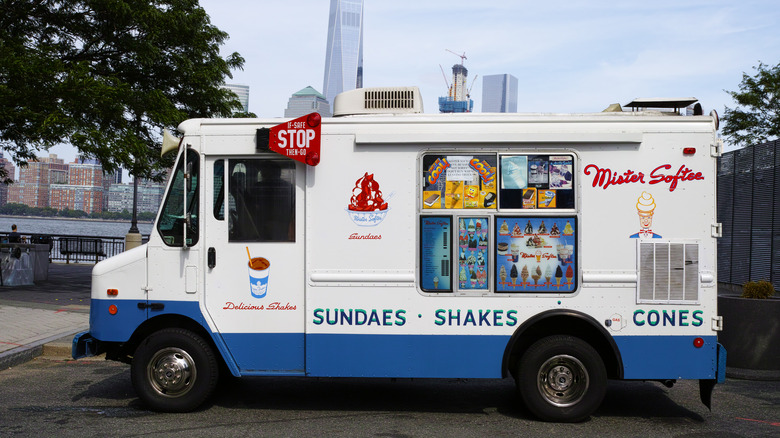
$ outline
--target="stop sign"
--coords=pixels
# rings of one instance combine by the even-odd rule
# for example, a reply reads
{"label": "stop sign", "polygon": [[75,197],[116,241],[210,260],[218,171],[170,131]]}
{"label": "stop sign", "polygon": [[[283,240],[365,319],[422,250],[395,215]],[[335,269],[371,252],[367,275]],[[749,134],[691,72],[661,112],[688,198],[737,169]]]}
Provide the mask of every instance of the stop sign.
{"label": "stop sign", "polygon": [[269,142],[268,147],[271,150],[287,157],[311,166],[316,166],[320,160],[320,146],[321,116],[317,113],[312,113],[278,125],[270,129]]}

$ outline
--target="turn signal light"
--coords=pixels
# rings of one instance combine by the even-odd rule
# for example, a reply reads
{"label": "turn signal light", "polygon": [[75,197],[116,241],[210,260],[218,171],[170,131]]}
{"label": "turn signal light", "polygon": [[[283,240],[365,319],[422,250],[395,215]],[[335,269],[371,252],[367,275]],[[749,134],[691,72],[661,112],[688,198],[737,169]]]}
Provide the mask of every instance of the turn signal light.
{"label": "turn signal light", "polygon": [[107,289],[107,295],[111,296],[115,296],[118,295],[118,289]]}
{"label": "turn signal light", "polygon": [[683,154],[686,155],[694,155],[696,152],[696,148],[691,147],[687,147],[683,149]]}
{"label": "turn signal light", "polygon": [[704,341],[702,338],[698,337],[694,339],[693,344],[695,348],[700,348],[704,345]]}
{"label": "turn signal light", "polygon": [[118,310],[117,306],[112,304],[112,305],[109,306],[108,310],[111,315],[116,315],[118,311]]}

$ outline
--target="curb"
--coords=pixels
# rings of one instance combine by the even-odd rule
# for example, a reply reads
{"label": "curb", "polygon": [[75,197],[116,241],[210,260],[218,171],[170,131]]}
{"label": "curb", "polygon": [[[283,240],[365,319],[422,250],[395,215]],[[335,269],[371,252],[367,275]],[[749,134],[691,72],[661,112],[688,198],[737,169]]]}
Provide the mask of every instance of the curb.
{"label": "curb", "polygon": [[[0,353],[0,371],[12,367],[28,362],[37,357],[43,355],[70,356],[70,352],[65,346],[65,342],[60,340],[68,337],[72,338],[77,333],[88,330],[88,327],[85,327],[56,334],[50,337]],[[46,344],[54,344],[47,348]]]}

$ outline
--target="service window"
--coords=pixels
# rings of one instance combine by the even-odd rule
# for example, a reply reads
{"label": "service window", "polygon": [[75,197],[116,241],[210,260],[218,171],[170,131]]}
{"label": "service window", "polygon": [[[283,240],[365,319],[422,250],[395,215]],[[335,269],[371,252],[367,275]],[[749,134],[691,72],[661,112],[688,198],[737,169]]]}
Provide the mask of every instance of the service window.
{"label": "service window", "polygon": [[572,155],[513,155],[500,155],[500,180],[499,187],[500,209],[575,209],[574,182],[574,160]]}
{"label": "service window", "polygon": [[423,157],[423,191],[422,195],[423,209],[496,209],[497,202],[496,183],[496,155],[448,155],[430,154]]}
{"label": "service window", "polygon": [[[457,154],[429,153],[421,157],[419,204],[421,237],[420,243],[421,289],[426,292],[456,292],[460,294],[511,293],[523,294],[570,293],[577,290],[577,223],[574,174],[575,164],[574,154],[546,154],[488,153],[470,154],[461,152]],[[449,216],[440,216],[444,209]]]}

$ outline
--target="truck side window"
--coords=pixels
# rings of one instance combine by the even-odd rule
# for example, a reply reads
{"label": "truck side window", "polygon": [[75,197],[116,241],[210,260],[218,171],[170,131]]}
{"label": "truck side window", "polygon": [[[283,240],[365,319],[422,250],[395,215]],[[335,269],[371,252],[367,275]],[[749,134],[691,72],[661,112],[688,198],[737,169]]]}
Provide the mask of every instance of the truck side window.
{"label": "truck side window", "polygon": [[224,159],[214,161],[214,165],[213,182],[214,186],[213,213],[216,220],[224,220],[224,188],[225,190],[224,181]]}
{"label": "truck side window", "polygon": [[229,242],[295,242],[295,162],[284,159],[238,159],[228,161],[228,207]]}
{"label": "truck side window", "polygon": [[[199,185],[199,156],[195,151],[187,149],[185,153],[187,165],[185,169],[184,159],[180,159],[176,166],[166,198],[159,219],[157,229],[166,245],[177,247],[183,246],[184,240],[184,229],[187,228],[187,245],[193,245],[198,242],[198,209],[199,197],[198,193]],[[184,183],[186,170],[191,171],[191,177],[186,189],[186,198]],[[187,203],[186,212],[184,204],[185,198]]]}

